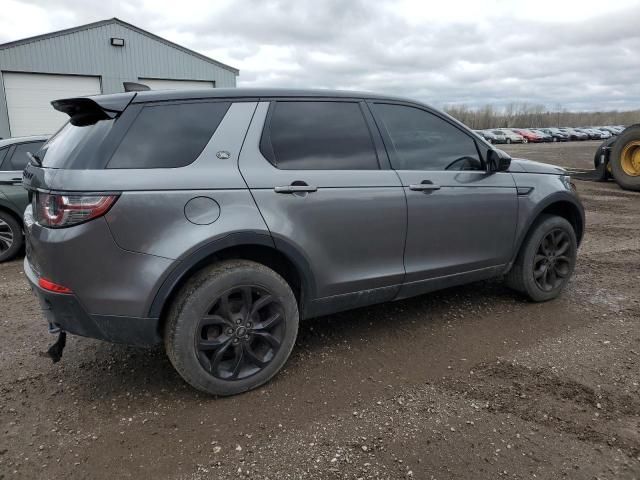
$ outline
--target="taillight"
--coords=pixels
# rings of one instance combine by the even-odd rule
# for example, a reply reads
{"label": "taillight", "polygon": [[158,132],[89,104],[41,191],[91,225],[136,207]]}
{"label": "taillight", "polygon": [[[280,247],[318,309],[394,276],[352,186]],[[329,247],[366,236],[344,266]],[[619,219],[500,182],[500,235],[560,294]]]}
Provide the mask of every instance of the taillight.
{"label": "taillight", "polygon": [[55,283],[49,280],[44,278],[40,278],[38,282],[39,286],[44,289],[51,292],[56,293],[65,294],[69,294],[73,293],[71,289]]}
{"label": "taillight", "polygon": [[37,192],[35,199],[35,204],[34,213],[36,222],[45,227],[56,228],[68,227],[74,225],[96,218],[105,214],[117,200],[118,195],[86,195],[50,194]]}

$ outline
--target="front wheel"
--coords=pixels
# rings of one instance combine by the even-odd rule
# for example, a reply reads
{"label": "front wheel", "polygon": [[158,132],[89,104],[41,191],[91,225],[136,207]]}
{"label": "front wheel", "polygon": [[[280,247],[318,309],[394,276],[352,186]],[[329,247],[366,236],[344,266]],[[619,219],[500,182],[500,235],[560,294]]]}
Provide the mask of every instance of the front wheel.
{"label": "front wheel", "polygon": [[524,138],[523,137],[522,143],[524,144],[528,143],[528,139]]}
{"label": "front wheel", "polygon": [[507,144],[511,144],[512,142],[510,138],[507,138],[506,142]]}
{"label": "front wheel", "polygon": [[237,394],[258,387],[272,378],[283,366],[291,353],[297,336],[299,316],[296,298],[286,281],[274,271],[259,263],[243,260],[231,260],[216,264],[198,273],[180,290],[169,312],[164,336],[166,353],[174,367],[187,383],[199,390],[214,395],[225,396]]}
{"label": "front wheel", "polygon": [[532,301],[539,302],[547,301],[556,298],[567,284],[575,268],[577,252],[577,242],[575,233],[572,226],[565,218],[552,215],[542,215],[535,223],[522,244],[521,249],[511,271],[507,274],[506,281],[508,286],[528,296]]}

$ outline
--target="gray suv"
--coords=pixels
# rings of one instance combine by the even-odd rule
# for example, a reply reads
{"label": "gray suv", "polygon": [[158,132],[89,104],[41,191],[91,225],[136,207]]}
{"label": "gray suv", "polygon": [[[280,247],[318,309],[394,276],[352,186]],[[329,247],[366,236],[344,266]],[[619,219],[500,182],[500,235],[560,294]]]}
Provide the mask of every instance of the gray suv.
{"label": "gray suv", "polygon": [[534,302],[554,299],[571,278],[584,226],[584,210],[564,169],[508,157],[446,114],[407,99],[362,93],[331,91],[217,89],[204,91],[141,92],[59,100],[52,106],[70,116],[70,121],[41,148],[24,171],[24,186],[30,191],[31,205],[25,211],[27,254],[23,267],[51,326],[78,335],[142,346],[163,343],[171,362],[183,378],[196,388],[219,396],[239,393],[263,384],[281,369],[294,345],[301,320],[499,276]]}

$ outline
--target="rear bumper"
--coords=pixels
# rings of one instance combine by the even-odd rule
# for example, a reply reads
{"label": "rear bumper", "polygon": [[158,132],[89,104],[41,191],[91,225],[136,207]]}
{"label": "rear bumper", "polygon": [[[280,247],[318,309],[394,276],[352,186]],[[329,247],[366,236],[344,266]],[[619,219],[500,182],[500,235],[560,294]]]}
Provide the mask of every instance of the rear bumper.
{"label": "rear bumper", "polygon": [[69,333],[116,343],[120,343],[138,346],[152,346],[161,342],[158,319],[121,316],[94,315],[87,313],[75,295],[53,293],[43,289],[38,284],[38,278],[25,256],[24,263],[24,271],[32,290],[38,299],[44,316],[47,322],[58,325],[65,331]]}

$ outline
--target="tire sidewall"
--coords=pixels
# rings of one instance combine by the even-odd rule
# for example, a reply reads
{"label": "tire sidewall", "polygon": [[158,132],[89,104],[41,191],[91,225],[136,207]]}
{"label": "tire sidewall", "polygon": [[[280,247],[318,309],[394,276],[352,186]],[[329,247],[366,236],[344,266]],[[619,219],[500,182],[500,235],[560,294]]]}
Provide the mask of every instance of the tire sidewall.
{"label": "tire sidewall", "polygon": [[[174,366],[187,382],[204,392],[222,396],[237,394],[260,386],[273,377],[282,367],[292,351],[297,335],[299,317],[296,299],[288,285],[279,275],[259,264],[249,265],[245,263],[240,266],[216,272],[211,275],[201,276],[197,284],[191,286],[177,312],[175,332],[171,340],[173,355],[169,355]],[[244,379],[229,381],[216,378],[206,371],[198,359],[195,349],[195,341],[198,323],[214,300],[230,289],[240,285],[251,285],[259,287],[278,297],[284,310],[285,320],[285,335],[279,350],[271,362],[261,371]]]}
{"label": "tire sidewall", "polygon": [[621,162],[621,154],[626,144],[631,141],[640,139],[640,125],[636,125],[626,129],[615,141],[609,158],[610,158],[611,171],[614,178],[621,187],[628,190],[640,191],[640,176],[631,176],[624,172]]}
{"label": "tire sidewall", "polygon": [[0,254],[0,263],[13,259],[19,252],[23,246],[24,240],[21,226],[19,222],[10,214],[0,211],[0,219],[7,223],[13,234],[13,243],[9,249],[1,253]]}
{"label": "tire sidewall", "polygon": [[[522,265],[523,283],[527,294],[536,302],[547,301],[557,297],[567,284],[572,276],[575,269],[577,254],[577,242],[575,233],[570,223],[564,218],[557,216],[545,216],[536,226],[526,241],[525,247],[523,251],[523,260]],[[533,270],[533,261],[540,243],[545,235],[555,229],[561,229],[568,234],[571,242],[570,251],[572,260],[570,265],[570,269],[564,282],[558,287],[548,292],[541,289],[535,282]]]}

